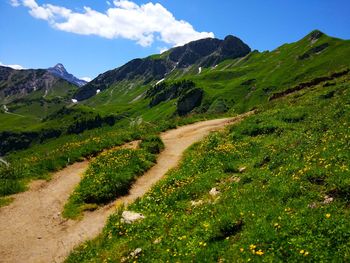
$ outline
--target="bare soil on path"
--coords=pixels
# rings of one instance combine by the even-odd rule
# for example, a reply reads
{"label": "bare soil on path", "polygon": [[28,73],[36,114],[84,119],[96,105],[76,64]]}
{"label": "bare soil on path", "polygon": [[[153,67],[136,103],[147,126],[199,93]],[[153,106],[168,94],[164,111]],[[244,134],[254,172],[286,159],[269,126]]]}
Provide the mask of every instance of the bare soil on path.
{"label": "bare soil on path", "polygon": [[[162,133],[161,137],[165,145],[165,150],[157,157],[157,164],[142,176],[138,178],[130,190],[129,194],[116,200],[112,203],[95,211],[85,213],[82,220],[69,220],[62,218],[61,212],[69,196],[80,181],[82,175],[88,167],[88,161],[73,164],[54,174],[51,181],[36,181],[32,183],[29,190],[14,196],[14,201],[8,206],[0,208],[0,262],[13,263],[21,263],[62,262],[73,248],[81,243],[98,235],[104,226],[109,215],[115,211],[116,205],[124,204],[128,205],[144,194],[171,169],[176,167],[181,159],[183,153],[190,145],[201,140],[212,131],[220,129],[230,123],[237,122],[250,113],[238,117],[205,121],[185,126]],[[130,148],[135,147],[136,142],[125,146]]]}

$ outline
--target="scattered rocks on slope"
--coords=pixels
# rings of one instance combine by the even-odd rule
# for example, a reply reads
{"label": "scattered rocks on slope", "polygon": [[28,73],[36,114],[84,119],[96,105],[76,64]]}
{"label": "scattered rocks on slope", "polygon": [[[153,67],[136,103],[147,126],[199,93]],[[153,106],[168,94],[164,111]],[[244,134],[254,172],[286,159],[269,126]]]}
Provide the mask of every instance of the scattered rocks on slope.
{"label": "scattered rocks on slope", "polygon": [[212,188],[209,192],[210,195],[214,197],[220,194],[220,192],[217,188],[213,187],[215,188]]}
{"label": "scattered rocks on slope", "polygon": [[135,222],[136,221],[141,220],[145,218],[142,214],[130,211],[125,211],[122,213],[122,217],[121,221],[122,223],[131,224]]}
{"label": "scattered rocks on slope", "polygon": [[200,200],[196,201],[191,201],[191,205],[194,206],[198,206],[203,204],[204,203],[203,200]]}
{"label": "scattered rocks on slope", "polygon": [[139,255],[142,251],[142,249],[141,248],[137,248],[132,252],[130,254],[131,257],[135,257]]}
{"label": "scattered rocks on slope", "polygon": [[240,174],[241,173],[245,172],[247,168],[245,167],[240,167],[239,170]]}
{"label": "scattered rocks on slope", "polygon": [[327,195],[324,197],[324,201],[321,203],[325,204],[329,204],[333,202],[334,200],[334,198]]}

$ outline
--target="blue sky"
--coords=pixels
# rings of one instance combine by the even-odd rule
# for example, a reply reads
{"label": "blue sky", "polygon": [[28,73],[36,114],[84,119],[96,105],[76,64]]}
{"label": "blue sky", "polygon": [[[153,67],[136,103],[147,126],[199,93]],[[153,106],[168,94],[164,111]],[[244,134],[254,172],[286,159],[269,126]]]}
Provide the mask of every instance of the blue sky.
{"label": "blue sky", "polygon": [[159,53],[162,49],[180,45],[191,40],[211,36],[222,38],[229,34],[236,35],[248,44],[252,49],[271,50],[284,43],[296,41],[314,29],[319,29],[329,35],[350,40],[350,0],[244,0],[239,1],[231,0],[161,0],[157,1],[95,0],[0,0],[0,28],[2,35],[0,43],[0,63],[7,65],[20,65],[26,68],[47,68],[59,62],[63,63],[68,71],[79,77],[95,77],[100,73],[119,66],[136,57],[144,57],[154,53]]}

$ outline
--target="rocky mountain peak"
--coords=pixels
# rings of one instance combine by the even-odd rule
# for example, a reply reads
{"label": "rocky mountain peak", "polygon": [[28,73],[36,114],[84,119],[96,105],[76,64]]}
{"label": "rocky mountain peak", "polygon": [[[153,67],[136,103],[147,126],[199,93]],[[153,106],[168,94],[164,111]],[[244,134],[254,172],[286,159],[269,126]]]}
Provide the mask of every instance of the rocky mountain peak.
{"label": "rocky mountain peak", "polygon": [[63,64],[59,63],[57,64],[52,68],[56,68],[54,69],[59,70],[63,72],[67,72]]}
{"label": "rocky mountain peak", "polygon": [[49,72],[58,77],[66,80],[71,83],[80,87],[86,84],[87,82],[83,80],[77,78],[71,74],[67,72],[67,71],[62,63],[58,63],[53,67],[47,69]]}

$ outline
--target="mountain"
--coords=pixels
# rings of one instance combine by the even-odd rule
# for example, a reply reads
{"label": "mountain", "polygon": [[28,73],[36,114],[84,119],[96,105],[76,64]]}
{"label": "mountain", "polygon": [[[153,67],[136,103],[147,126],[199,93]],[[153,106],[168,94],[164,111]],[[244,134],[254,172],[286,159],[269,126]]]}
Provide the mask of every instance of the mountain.
{"label": "mountain", "polygon": [[[1,101],[12,115],[0,112],[0,129],[7,130],[25,126],[28,130],[32,129],[31,124],[37,125],[39,121],[54,115],[64,106],[75,109],[80,113],[79,106],[84,108],[80,118],[91,110],[102,116],[117,115],[148,122],[160,121],[190,114],[234,114],[244,112],[268,103],[274,99],[294,91],[311,87],[316,83],[331,82],[347,73],[350,66],[350,41],[331,37],[316,30],[295,42],[282,45],[274,50],[265,52],[253,51],[239,39],[228,35],[224,40],[212,39],[204,39],[192,42],[184,46],[171,49],[161,54],[154,55],[141,59],[135,59],[120,67],[101,74],[91,82],[80,88],[43,70],[16,71],[6,68],[5,72],[12,71],[19,79],[18,84],[27,87],[10,96],[6,97],[6,101]],[[30,76],[25,79],[22,75],[38,76],[41,74],[49,79],[54,78],[61,81],[48,90],[37,85],[35,92]],[[8,90],[13,78],[5,83],[0,81],[0,99],[4,89]],[[74,119],[75,117],[58,115],[62,118]],[[72,115],[70,111],[63,111],[65,115]],[[72,103],[72,99],[78,99],[78,103]],[[15,92],[18,85],[12,85]],[[59,118],[54,119],[59,123]]]}
{"label": "mountain", "polygon": [[142,84],[147,84],[152,81],[157,80],[161,80],[171,73],[176,70],[180,70],[184,71],[190,67],[195,65],[199,68],[212,67],[227,59],[233,59],[246,56],[252,50],[242,41],[238,38],[230,35],[223,40],[212,38],[203,39],[191,42],[183,46],[174,48],[159,55],[155,55],[142,59],[135,59],[120,67],[106,72],[100,75],[82,88],[76,93],[75,98],[79,101],[85,100],[97,94],[97,90],[102,91],[109,88],[113,84],[123,81],[136,81]]}
{"label": "mountain", "polygon": [[275,93],[279,93],[302,84],[343,71],[350,67],[350,41],[329,36],[318,30],[314,30],[298,41],[282,45],[274,50],[261,52],[256,51],[249,52],[249,47],[239,40],[230,36],[224,40],[206,39],[192,42],[182,47],[175,48],[161,54],[154,55],[143,59],[135,59],[119,68],[105,72],[77,91],[74,97],[83,104],[105,112],[127,112],[136,116],[140,116],[149,121],[190,113],[205,113],[244,112],[262,103],[266,103]]}
{"label": "mountain", "polygon": [[51,73],[57,77],[64,79],[71,83],[80,87],[84,86],[87,82],[87,81],[76,78],[75,76],[67,72],[64,66],[60,63],[59,63],[53,67],[47,69],[47,71]]}
{"label": "mountain", "polygon": [[39,69],[17,70],[7,67],[0,66],[0,103],[6,104],[18,99],[22,99],[26,98],[43,97],[43,98],[57,95],[58,96],[64,97],[68,95],[68,91],[76,90],[77,86],[73,85],[65,80],[61,78],[56,76],[48,71],[44,69]]}

